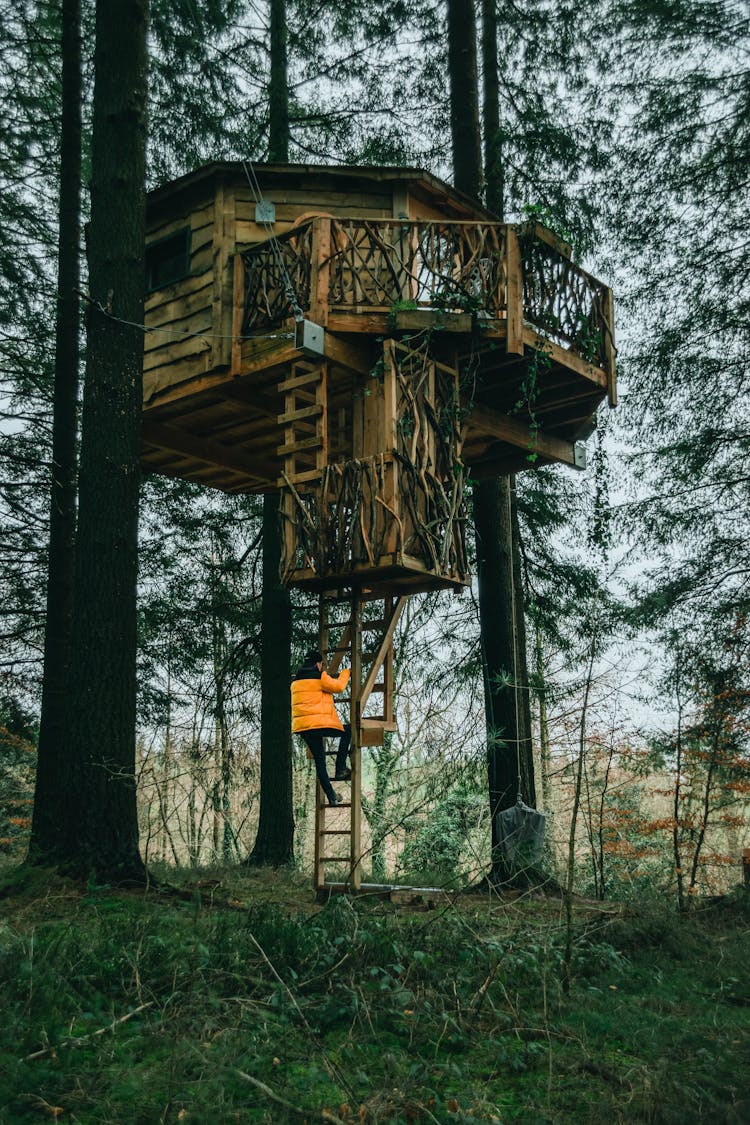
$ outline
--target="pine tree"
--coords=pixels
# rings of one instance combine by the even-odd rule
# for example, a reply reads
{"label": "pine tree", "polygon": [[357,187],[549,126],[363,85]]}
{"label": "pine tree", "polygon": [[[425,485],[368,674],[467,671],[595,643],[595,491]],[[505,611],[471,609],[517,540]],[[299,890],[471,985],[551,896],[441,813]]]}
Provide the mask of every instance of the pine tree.
{"label": "pine tree", "polygon": [[102,0],[97,4],[92,149],[91,219],[88,244],[90,299],[81,445],[70,700],[64,797],[55,810],[62,824],[55,858],[68,869],[110,879],[139,879],[143,870],[139,854],[135,793],[136,607],[137,539],[143,339],[143,288],[148,0]]}
{"label": "pine tree", "polygon": [[611,6],[618,50],[608,85],[611,105],[618,110],[623,140],[610,181],[609,216],[613,231],[613,255],[622,262],[622,286],[628,315],[639,327],[624,344],[628,396],[621,416],[626,438],[638,451],[630,460],[639,486],[630,509],[630,530],[660,562],[640,588],[644,620],[652,623],[670,615],[690,629],[731,631],[738,612],[748,609],[750,481],[744,467],[750,451],[750,431],[747,426],[750,298],[745,230],[750,149],[750,92],[747,79],[747,39],[750,23],[746,6],[737,0],[651,3],[638,2]]}
{"label": "pine tree", "polygon": [[73,602],[77,476],[77,406],[79,375],[80,301],[78,292],[80,269],[80,210],[82,85],[79,0],[62,0],[62,100],[58,277],[52,447],[52,478],[43,682],[34,811],[30,855],[43,858],[56,852],[59,818],[55,808],[55,799],[65,767],[62,752],[65,741]]}
{"label": "pine tree", "polygon": [[[261,642],[261,771],[260,815],[256,842],[247,862],[282,864],[292,860],[294,853],[294,831],[292,777],[291,706],[290,698],[292,618],[290,593],[280,582],[281,551],[279,501],[278,495],[266,494],[263,506],[263,580]],[[289,162],[289,123],[286,0],[272,0],[270,16],[270,80],[269,93],[270,115],[269,156],[270,161]]]}

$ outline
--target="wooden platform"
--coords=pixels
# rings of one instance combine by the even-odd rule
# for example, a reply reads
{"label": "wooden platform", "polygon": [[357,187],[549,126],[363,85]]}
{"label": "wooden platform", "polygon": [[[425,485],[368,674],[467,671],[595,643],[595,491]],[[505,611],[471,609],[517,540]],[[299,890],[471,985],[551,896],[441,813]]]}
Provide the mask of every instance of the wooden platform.
{"label": "wooden platform", "polygon": [[[469,584],[469,577],[463,579],[438,576],[428,569],[419,559],[397,552],[380,558],[375,566],[357,565],[348,572],[339,573],[339,584],[362,590],[374,597],[381,596],[385,592],[396,594],[414,594],[429,590],[442,589],[460,591]],[[331,589],[330,577],[320,576],[308,568],[293,571],[290,580],[294,586],[314,592]]]}
{"label": "wooden platform", "polygon": [[431,909],[451,902],[453,895],[441,888],[431,887],[418,887],[396,884],[361,883],[356,889],[346,882],[327,882],[316,891],[317,901],[324,902],[338,894],[342,894],[374,897],[392,902],[394,905],[419,907],[423,909]]}
{"label": "wooden platform", "polygon": [[[147,470],[182,477],[229,492],[264,492],[278,489],[283,460],[278,438],[289,368],[300,356],[287,290],[294,287],[303,316],[322,329],[322,354],[328,365],[326,410],[334,439],[328,456],[342,461],[352,456],[352,401],[369,393],[383,360],[383,340],[427,338],[436,361],[459,367],[464,461],[474,477],[555,461],[577,465],[575,442],[587,433],[600,401],[616,402],[612,291],[571,260],[569,248],[540,226],[498,224],[459,194],[427,176],[423,182],[402,170],[321,170],[319,190],[304,197],[298,170],[289,169],[295,205],[281,204],[271,240],[262,225],[249,226],[246,183],[195,176],[155,194],[153,233],[163,239],[181,223],[191,223],[190,274],[148,295],[145,318],[156,334],[148,336],[144,370],[143,463]],[[357,188],[347,198],[339,191],[325,192],[326,175],[332,187],[345,182]],[[269,178],[280,201],[283,178],[277,166]],[[190,213],[168,221],[170,199]]]}

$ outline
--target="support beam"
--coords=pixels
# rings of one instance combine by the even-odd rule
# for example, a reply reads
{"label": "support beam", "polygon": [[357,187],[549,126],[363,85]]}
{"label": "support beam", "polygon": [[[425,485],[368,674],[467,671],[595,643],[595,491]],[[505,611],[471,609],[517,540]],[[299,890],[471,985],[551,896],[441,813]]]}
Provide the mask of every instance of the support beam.
{"label": "support beam", "polygon": [[244,474],[253,485],[266,485],[273,492],[277,472],[275,468],[266,464],[260,465],[236,450],[206,437],[195,435],[168,425],[160,424],[145,417],[143,423],[142,435],[144,441],[160,449],[183,456],[190,457],[205,464]]}
{"label": "support beam", "polygon": [[[544,457],[576,467],[575,443],[536,430],[524,422],[483,405],[474,405],[464,428],[464,433],[474,431]],[[465,437],[467,445],[471,442],[471,437]]]}

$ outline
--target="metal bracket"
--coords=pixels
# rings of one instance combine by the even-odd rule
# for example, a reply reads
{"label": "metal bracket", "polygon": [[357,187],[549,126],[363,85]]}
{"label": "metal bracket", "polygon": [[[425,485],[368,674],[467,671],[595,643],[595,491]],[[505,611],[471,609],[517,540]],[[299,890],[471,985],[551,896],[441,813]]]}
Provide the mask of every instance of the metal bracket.
{"label": "metal bracket", "polygon": [[274,224],[276,217],[275,204],[269,200],[262,199],[256,203],[255,212],[255,220],[257,224],[268,225]]}
{"label": "metal bracket", "polygon": [[295,321],[295,347],[307,355],[315,357],[324,355],[324,328],[312,322],[304,319]]}

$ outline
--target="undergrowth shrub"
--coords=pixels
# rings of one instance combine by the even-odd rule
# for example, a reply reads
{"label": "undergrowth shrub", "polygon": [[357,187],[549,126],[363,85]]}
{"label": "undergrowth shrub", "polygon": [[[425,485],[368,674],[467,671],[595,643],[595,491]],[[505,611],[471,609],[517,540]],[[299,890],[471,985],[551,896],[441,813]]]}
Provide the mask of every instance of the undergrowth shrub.
{"label": "undergrowth shrub", "polygon": [[[480,910],[468,908],[409,914],[385,904],[336,898],[320,910],[297,911],[258,901],[243,909],[207,908],[204,903],[114,894],[91,887],[66,910],[25,914],[22,925],[0,925],[0,1057],[0,1121],[36,1120],[42,1102],[81,1122],[244,1121],[278,1125],[297,1119],[319,1120],[324,1106],[348,1123],[360,1119],[370,1125],[481,1120],[560,1122],[676,1121],[671,1103],[660,1106],[647,1083],[664,1076],[661,1059],[680,1072],[693,1118],[717,1119],[722,1096],[740,1099],[737,1060],[750,1031],[750,985],[744,978],[743,919],[722,915],[721,958],[709,958],[698,975],[692,961],[674,956],[662,939],[671,926],[692,958],[707,947],[708,918],[657,923],[656,917],[583,917],[577,922],[573,989],[566,999],[559,988],[564,936],[558,912],[537,900]],[[287,1111],[237,1073],[247,1073],[296,1109]],[[620,1106],[637,1107],[627,1119]]]}

